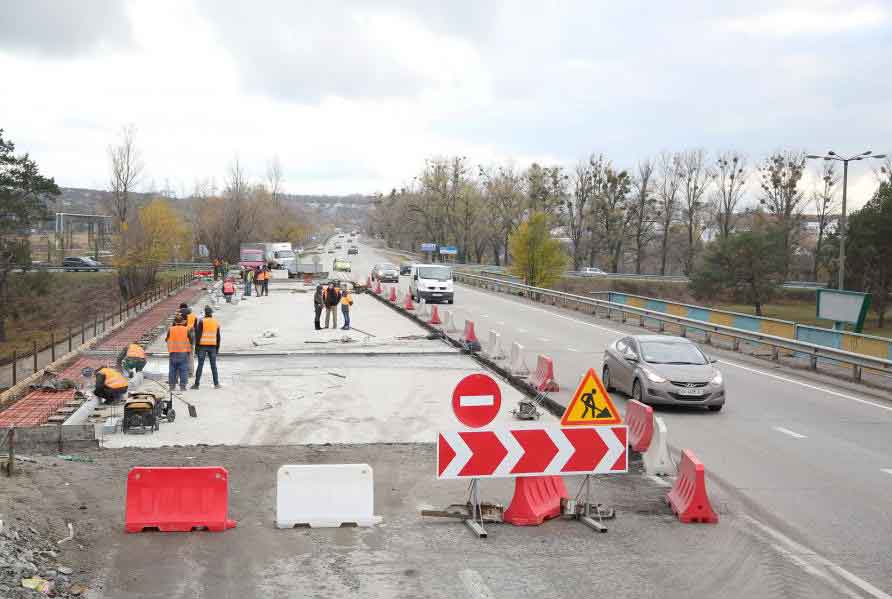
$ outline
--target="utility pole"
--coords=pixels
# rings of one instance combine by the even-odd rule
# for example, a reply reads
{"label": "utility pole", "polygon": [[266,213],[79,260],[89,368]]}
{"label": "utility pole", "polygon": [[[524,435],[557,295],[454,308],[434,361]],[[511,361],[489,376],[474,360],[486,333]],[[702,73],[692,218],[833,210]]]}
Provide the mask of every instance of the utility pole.
{"label": "utility pole", "polygon": [[830,150],[825,156],[813,155],[807,155],[807,159],[821,159],[825,161],[835,160],[843,163],[843,186],[841,212],[838,223],[839,245],[838,290],[844,290],[845,270],[845,262],[846,258],[845,249],[847,232],[846,228],[847,224],[847,175],[849,162],[871,158],[876,159],[882,159],[886,157],[886,154],[873,155],[870,150],[848,157],[843,157]]}

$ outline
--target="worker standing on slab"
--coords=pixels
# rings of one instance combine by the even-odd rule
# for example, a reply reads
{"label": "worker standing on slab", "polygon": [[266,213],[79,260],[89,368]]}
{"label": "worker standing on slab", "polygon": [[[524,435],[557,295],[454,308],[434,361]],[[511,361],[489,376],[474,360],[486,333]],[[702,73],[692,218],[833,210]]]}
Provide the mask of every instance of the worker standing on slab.
{"label": "worker standing on slab", "polygon": [[253,277],[255,288],[256,295],[259,297],[261,296],[261,292],[263,279],[263,271],[259,265],[254,271],[254,277]]}
{"label": "worker standing on slab", "polygon": [[168,379],[169,387],[172,391],[179,381],[180,390],[185,391],[188,380],[188,372],[193,344],[193,331],[187,327],[187,323],[182,314],[178,313],[167,333],[166,339],[169,358],[169,372]]}
{"label": "worker standing on slab", "polygon": [[94,393],[98,398],[103,399],[108,403],[113,403],[123,399],[127,392],[129,384],[127,379],[117,370],[106,366],[96,371]]}
{"label": "worker standing on slab", "polygon": [[219,322],[212,316],[213,310],[209,305],[204,308],[205,317],[198,321],[196,328],[196,352],[198,356],[198,366],[194,383],[190,389],[198,389],[205,359],[209,359],[215,388],[220,388],[216,359],[219,350],[221,338]]}
{"label": "worker standing on slab", "polygon": [[269,294],[269,281],[271,277],[271,271],[268,266],[263,266],[263,274],[262,287],[263,295],[268,296]]}
{"label": "worker standing on slab", "polygon": [[218,280],[218,278],[220,270],[221,262],[219,258],[215,258],[213,261],[213,277],[214,281]]}
{"label": "worker standing on slab", "polygon": [[339,291],[335,286],[334,282],[330,282],[328,287],[323,291],[323,301],[325,308],[325,329],[329,328],[329,322],[332,321],[332,328],[337,328],[337,307],[341,299],[341,295]]}
{"label": "worker standing on slab", "polygon": [[[190,332],[194,344],[195,335],[194,331],[197,320],[197,316],[192,311],[186,303],[180,303],[179,310],[185,320],[186,326]],[[187,373],[189,378],[191,378],[195,370],[194,359],[194,354],[190,351],[188,355],[188,368]]]}
{"label": "worker standing on slab", "polygon": [[315,318],[314,320],[315,330],[321,330],[321,325],[320,321],[324,303],[323,294],[324,290],[322,284],[317,284],[314,296],[314,304]]}
{"label": "worker standing on slab", "polygon": [[352,309],[353,301],[353,297],[350,292],[349,288],[345,288],[341,295],[340,303],[344,321],[343,330],[350,330],[350,312]]}
{"label": "worker standing on slab", "polygon": [[146,364],[146,353],[142,346],[136,343],[132,343],[124,347],[118,355],[116,362],[124,371],[132,371],[141,372]]}

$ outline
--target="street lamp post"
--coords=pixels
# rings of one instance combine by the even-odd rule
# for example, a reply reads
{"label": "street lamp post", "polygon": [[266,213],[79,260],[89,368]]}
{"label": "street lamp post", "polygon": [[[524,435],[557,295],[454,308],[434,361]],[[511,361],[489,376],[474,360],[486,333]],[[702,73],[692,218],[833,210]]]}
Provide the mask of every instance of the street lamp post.
{"label": "street lamp post", "polygon": [[846,230],[847,180],[848,165],[850,161],[858,161],[869,158],[878,159],[886,158],[886,154],[873,155],[870,150],[848,157],[843,157],[830,150],[825,156],[813,155],[807,155],[807,159],[821,159],[825,161],[835,160],[843,163],[843,190],[841,210],[838,227],[839,233],[839,256],[838,279],[838,289],[843,291],[844,287]]}

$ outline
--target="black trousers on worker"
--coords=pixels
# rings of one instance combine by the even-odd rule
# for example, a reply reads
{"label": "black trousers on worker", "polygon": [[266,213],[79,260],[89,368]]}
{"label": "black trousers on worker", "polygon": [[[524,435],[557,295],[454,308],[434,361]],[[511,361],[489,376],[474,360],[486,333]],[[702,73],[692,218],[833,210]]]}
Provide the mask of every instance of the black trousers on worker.
{"label": "black trousers on worker", "polygon": [[316,331],[321,329],[321,325],[320,321],[323,308],[322,304],[314,304],[315,316],[314,322]]}
{"label": "black trousers on worker", "polygon": [[263,295],[268,296],[269,292],[269,281],[268,279],[264,279],[262,283],[262,289]]}

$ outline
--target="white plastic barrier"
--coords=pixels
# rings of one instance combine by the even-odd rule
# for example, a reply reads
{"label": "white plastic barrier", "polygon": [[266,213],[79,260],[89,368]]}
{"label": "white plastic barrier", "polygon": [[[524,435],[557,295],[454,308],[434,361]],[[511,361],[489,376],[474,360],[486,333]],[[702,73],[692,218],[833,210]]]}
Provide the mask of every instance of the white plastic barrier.
{"label": "white plastic barrier", "polygon": [[506,358],[505,352],[502,347],[500,334],[494,330],[490,330],[489,333],[486,355],[493,360],[502,360]]}
{"label": "white plastic barrier", "polygon": [[530,371],[525,362],[523,346],[516,342],[513,342],[511,348],[509,370],[513,376],[528,376]]}
{"label": "white plastic barrier", "polygon": [[419,299],[417,309],[417,313],[419,317],[425,318],[429,317],[428,311],[429,313],[427,302],[423,299]]}
{"label": "white plastic barrier", "polygon": [[642,454],[646,473],[651,475],[666,476],[675,474],[676,470],[671,460],[667,444],[668,434],[667,426],[661,417],[654,416],[654,431],[650,446],[647,451]]}
{"label": "white plastic barrier", "polygon": [[373,515],[374,503],[373,470],[368,464],[315,464],[311,465],[282,465],[277,472],[276,523],[277,528],[292,528],[298,525],[308,525],[313,528],[328,527],[338,527],[345,524],[368,527],[380,522],[382,517]]}
{"label": "white plastic barrier", "polygon": [[451,311],[444,311],[444,330],[448,333],[455,333],[459,331],[457,327],[455,322],[454,311],[450,310]]}

